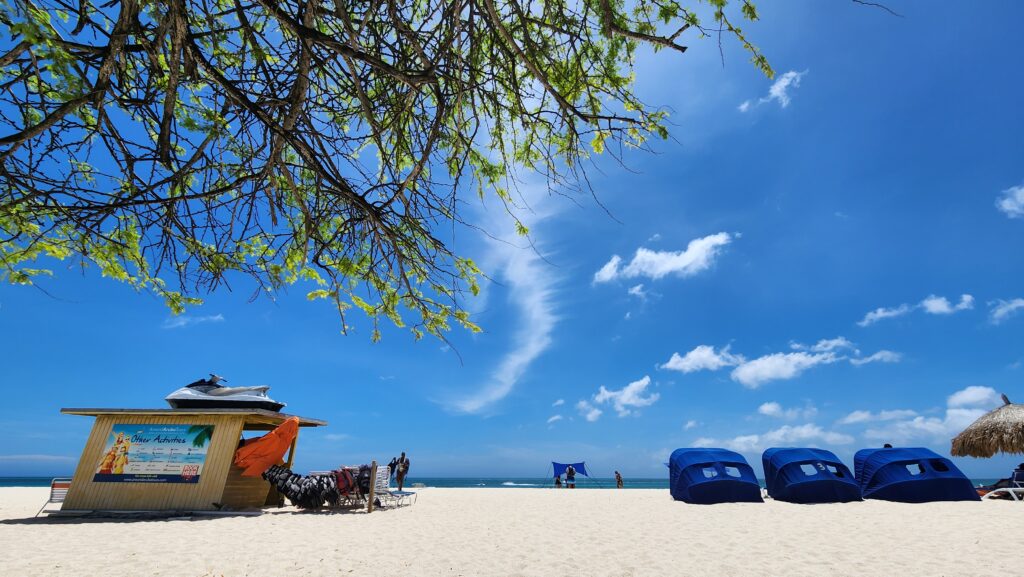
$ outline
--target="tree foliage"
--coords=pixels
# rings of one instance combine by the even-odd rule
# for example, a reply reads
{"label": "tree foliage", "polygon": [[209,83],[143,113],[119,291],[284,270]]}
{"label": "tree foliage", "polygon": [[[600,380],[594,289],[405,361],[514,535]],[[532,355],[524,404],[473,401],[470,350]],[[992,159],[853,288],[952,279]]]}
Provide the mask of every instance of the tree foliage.
{"label": "tree foliage", "polygon": [[582,161],[591,154],[643,146],[650,136],[666,137],[665,112],[641,103],[633,88],[633,59],[643,45],[682,54],[684,37],[732,37],[749,50],[756,65],[771,77],[769,64],[732,21],[758,19],[753,3],[714,0],[695,6],[707,13],[705,20],[675,0],[284,0],[0,0],[0,26],[8,32],[0,48],[0,280],[31,285],[58,258],[96,266],[104,275],[159,294],[176,313],[243,274],[271,294],[294,282],[310,283],[309,299],[328,299],[343,317],[353,307],[412,330],[442,337],[452,322],[477,330],[459,303],[466,291],[476,293],[479,269],[453,249],[454,227],[464,225],[465,203],[489,194],[510,207],[518,171],[540,172],[552,186],[580,179]]}

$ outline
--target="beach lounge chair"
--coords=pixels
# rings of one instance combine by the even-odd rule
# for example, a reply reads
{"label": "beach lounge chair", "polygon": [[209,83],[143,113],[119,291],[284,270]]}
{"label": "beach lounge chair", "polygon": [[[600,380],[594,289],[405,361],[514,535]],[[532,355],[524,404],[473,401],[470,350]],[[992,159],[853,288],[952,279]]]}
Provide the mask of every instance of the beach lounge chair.
{"label": "beach lounge chair", "polygon": [[50,503],[63,503],[70,487],[72,479],[70,478],[55,478],[51,480],[50,493],[48,500],[40,509],[35,516],[38,517],[46,508]]}
{"label": "beach lounge chair", "polygon": [[415,503],[417,492],[393,490],[390,486],[390,467],[385,465],[378,465],[375,488],[374,489],[375,496],[380,499],[381,504],[385,506],[394,506],[398,507]]}
{"label": "beach lounge chair", "polygon": [[1011,486],[998,488],[987,492],[984,496],[983,499],[998,498],[1002,498],[1003,495],[1007,495],[1015,501],[1024,501],[1024,470],[1019,469],[1014,471],[1009,481]]}

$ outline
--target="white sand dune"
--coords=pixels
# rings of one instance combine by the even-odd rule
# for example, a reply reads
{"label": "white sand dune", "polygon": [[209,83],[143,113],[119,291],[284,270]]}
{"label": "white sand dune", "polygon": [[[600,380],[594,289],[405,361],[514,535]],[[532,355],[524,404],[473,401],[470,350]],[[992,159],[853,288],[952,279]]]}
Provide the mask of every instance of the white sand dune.
{"label": "white sand dune", "polygon": [[0,575],[68,575],[269,576],[298,575],[590,576],[875,575],[969,576],[1021,574],[1020,535],[1024,505],[1010,502],[902,504],[874,501],[847,504],[803,506],[781,503],[694,506],[671,501],[667,490],[423,489],[415,506],[372,513],[308,513],[289,508],[269,511],[262,516],[187,520],[123,521],[28,520],[45,500],[48,489],[2,488],[0,498]]}

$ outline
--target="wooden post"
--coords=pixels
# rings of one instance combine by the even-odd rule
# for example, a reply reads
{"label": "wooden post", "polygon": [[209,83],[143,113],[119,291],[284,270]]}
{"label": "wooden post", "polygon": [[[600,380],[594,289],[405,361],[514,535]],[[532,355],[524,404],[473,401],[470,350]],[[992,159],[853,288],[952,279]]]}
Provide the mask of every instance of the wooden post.
{"label": "wooden post", "polygon": [[291,444],[289,450],[288,456],[285,465],[288,469],[292,469],[295,454],[298,437],[298,431],[296,431],[296,435]]}
{"label": "wooden post", "polygon": [[370,486],[367,504],[367,513],[372,513],[373,511],[375,494],[375,489],[377,470],[377,463],[374,459],[370,464],[371,469],[370,476]]}

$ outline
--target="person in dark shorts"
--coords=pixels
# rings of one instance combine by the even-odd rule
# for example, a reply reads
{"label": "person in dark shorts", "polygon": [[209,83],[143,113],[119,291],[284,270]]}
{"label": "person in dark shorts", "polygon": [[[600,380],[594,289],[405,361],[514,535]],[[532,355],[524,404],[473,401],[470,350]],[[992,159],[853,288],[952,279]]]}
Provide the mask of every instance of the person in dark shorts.
{"label": "person in dark shorts", "polygon": [[554,479],[554,486],[559,489],[563,488],[562,482],[560,476],[556,476]]}
{"label": "person in dark shorts", "polygon": [[408,473],[410,465],[410,460],[406,457],[406,453],[402,452],[396,463],[396,479],[397,487],[399,491],[403,490],[404,481]]}
{"label": "person in dark shorts", "polygon": [[624,484],[623,478],[622,478],[621,474],[617,471],[615,471],[615,475],[616,485],[619,489],[623,488]]}
{"label": "person in dark shorts", "polygon": [[569,465],[566,470],[566,486],[570,489],[575,489],[575,476],[576,472],[575,468],[571,465]]}

